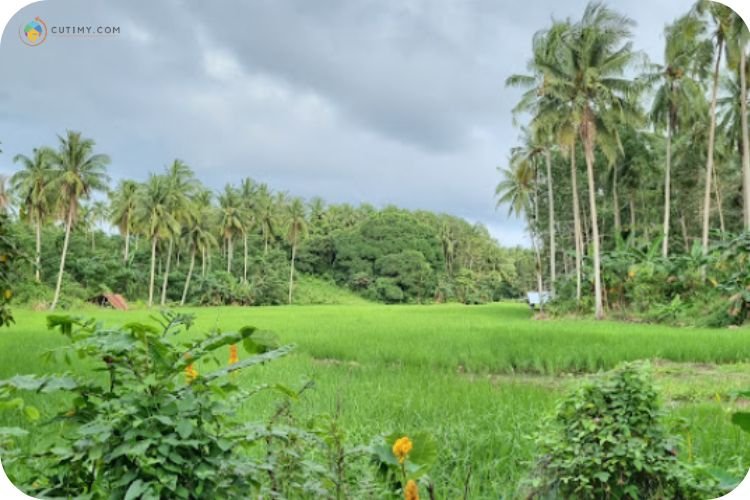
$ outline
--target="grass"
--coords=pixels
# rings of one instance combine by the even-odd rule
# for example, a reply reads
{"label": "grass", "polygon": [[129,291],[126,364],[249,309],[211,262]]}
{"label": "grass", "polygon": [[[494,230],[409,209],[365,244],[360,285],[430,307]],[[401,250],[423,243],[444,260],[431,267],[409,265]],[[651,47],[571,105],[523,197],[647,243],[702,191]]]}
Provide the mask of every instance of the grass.
{"label": "grass", "polygon": [[[573,320],[533,321],[526,307],[518,304],[406,306],[386,306],[362,303],[343,306],[304,306],[265,308],[192,308],[198,319],[192,335],[214,328],[226,330],[249,324],[277,332],[283,341],[299,346],[293,355],[240,376],[249,382],[278,381],[293,385],[312,378],[316,385],[295,406],[301,417],[340,410],[340,419],[355,442],[367,443],[380,432],[430,430],[440,441],[440,462],[432,474],[442,498],[461,498],[467,473],[470,469],[471,498],[495,498],[512,493],[536,453],[529,435],[540,428],[541,421],[553,411],[556,400],[582,378],[626,360],[654,359],[654,372],[671,421],[684,420],[679,430],[690,444],[683,451],[684,458],[724,467],[750,466],[750,440],[728,423],[727,410],[745,404],[730,397],[733,390],[750,387],[750,329],[712,330]],[[59,335],[46,330],[44,313],[16,309],[17,326],[0,332],[0,379],[19,373],[62,371],[68,367],[40,364],[39,353],[65,342]],[[112,324],[148,318],[149,311],[118,312],[91,308],[76,312]],[[243,409],[248,419],[262,418],[274,407],[256,403]],[[48,416],[60,407],[61,400],[46,400],[39,408]],[[86,366],[74,366],[73,370],[87,370]]]}
{"label": "grass", "polygon": [[365,299],[350,290],[341,287],[332,282],[314,276],[300,274],[296,280],[294,290],[294,300],[295,304],[311,305],[363,305],[369,303]]}

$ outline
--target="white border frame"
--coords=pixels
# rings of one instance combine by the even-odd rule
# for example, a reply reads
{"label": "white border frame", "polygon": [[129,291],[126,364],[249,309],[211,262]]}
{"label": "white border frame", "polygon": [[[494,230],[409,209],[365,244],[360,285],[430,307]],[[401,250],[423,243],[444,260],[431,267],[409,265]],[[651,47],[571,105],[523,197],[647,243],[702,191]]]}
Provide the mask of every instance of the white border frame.
{"label": "white border frame", "polygon": [[[3,28],[2,34],[7,30],[9,22],[14,15],[26,6],[37,2],[29,0],[0,0],[0,24]],[[4,500],[11,500],[28,499],[32,498],[19,490],[9,481],[0,464],[0,497]],[[748,474],[740,485],[734,490],[720,499],[724,500],[741,500],[750,498],[750,470]],[[720,2],[725,4],[733,9],[742,16],[748,26],[750,26],[750,3],[745,0],[720,0]],[[686,8],[694,2],[691,0],[678,0],[687,3]],[[663,1],[678,1],[676,0],[660,0]]]}

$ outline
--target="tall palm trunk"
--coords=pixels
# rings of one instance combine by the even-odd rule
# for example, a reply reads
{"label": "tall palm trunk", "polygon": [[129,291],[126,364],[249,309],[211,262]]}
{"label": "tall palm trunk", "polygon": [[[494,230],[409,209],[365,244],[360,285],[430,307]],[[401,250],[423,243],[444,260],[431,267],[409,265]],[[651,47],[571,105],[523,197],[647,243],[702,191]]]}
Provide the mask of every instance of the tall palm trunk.
{"label": "tall palm trunk", "polygon": [[201,276],[204,277],[206,276],[206,266],[207,262],[206,249],[205,247],[202,247],[201,251],[202,255],[201,262],[202,269],[201,270]]}
{"label": "tall palm trunk", "polygon": [[293,280],[295,267],[296,247],[296,243],[292,243],[292,247],[291,262],[290,271],[289,288],[288,303],[292,305],[293,287]]}
{"label": "tall palm trunk", "polygon": [[613,172],[613,187],[612,191],[613,201],[613,206],[614,220],[615,232],[618,236],[622,236],[622,227],[620,209],[619,199],[618,192],[618,169],[615,164]]}
{"label": "tall palm trunk", "polygon": [[629,234],[631,239],[634,239],[636,235],[636,222],[635,201],[634,197],[631,192],[629,199],[629,205],[630,225],[630,229]]}
{"label": "tall palm trunk", "polygon": [[672,134],[673,136],[671,117],[669,117],[667,125],[666,162],[664,188],[664,207],[662,241],[662,257],[668,258],[671,205],[671,162]]}
{"label": "tall palm trunk", "polygon": [[173,251],[173,240],[174,239],[170,238],[168,248],[167,258],[165,268],[163,279],[160,305],[164,306],[166,302],[166,295],[170,270],[171,260],[172,255]]}
{"label": "tall palm trunk", "polygon": [[243,280],[246,284],[247,282],[248,260],[248,238],[246,230],[243,234],[244,235],[243,242],[244,250],[243,248],[244,253],[243,260]]}
{"label": "tall palm trunk", "polygon": [[720,69],[723,47],[723,43],[719,43],[718,50],[714,72],[712,96],[710,114],[710,119],[709,138],[707,160],[703,212],[702,247],[704,256],[708,253],[708,244],[710,213],[712,178],[714,159],[714,155],[716,124],[716,111]]}
{"label": "tall palm trunk", "polygon": [[41,221],[37,219],[36,224],[36,233],[35,266],[35,278],[36,282],[41,282]]}
{"label": "tall palm trunk", "polygon": [[681,213],[680,220],[680,224],[682,232],[684,247],[686,253],[690,252],[690,245],[687,227],[684,213]]}
{"label": "tall palm trunk", "polygon": [[550,292],[554,296],[556,279],[556,252],[555,229],[555,221],[554,200],[553,189],[551,153],[548,148],[545,152],[546,161],[547,183],[549,213],[550,265]]}
{"label": "tall palm trunk", "polygon": [[580,209],[578,196],[577,175],[576,156],[575,152],[576,146],[575,140],[571,146],[570,156],[571,180],[573,204],[574,231],[575,251],[576,285],[576,301],[579,305],[581,300],[582,272],[582,237],[581,230]]}
{"label": "tall palm trunk", "polygon": [[64,240],[59,270],[53,301],[49,309],[53,311],[56,307],[59,300],[66,258],[69,242],[72,225],[74,208],[72,202],[68,209]]}
{"label": "tall palm trunk", "polygon": [[123,262],[127,263],[129,259],[129,252],[130,234],[130,230],[129,226],[126,230],[125,238],[124,257]]}
{"label": "tall palm trunk", "polygon": [[718,174],[714,168],[713,179],[714,188],[714,192],[716,199],[716,204],[718,212],[720,224],[720,228],[721,238],[724,239],[725,231],[726,233],[725,221],[723,213],[723,205],[720,188],[719,189]]}
{"label": "tall palm trunk", "polygon": [[589,207],[591,222],[591,226],[593,249],[595,297],[595,315],[596,319],[602,319],[604,315],[603,309],[601,276],[600,261],[600,248],[599,233],[597,216],[596,197],[594,171],[594,163],[593,124],[588,119],[584,124],[584,143],[589,193]]}
{"label": "tall palm trunk", "polygon": [[154,288],[155,276],[156,254],[157,238],[153,237],[152,241],[151,252],[150,276],[149,287],[149,292],[148,307],[151,308],[153,304]]}
{"label": "tall palm trunk", "polygon": [[195,261],[196,254],[196,250],[194,245],[191,250],[191,255],[189,267],[188,272],[181,299],[180,305],[183,306],[185,305],[186,298],[189,288],[191,279],[193,272]]}
{"label": "tall palm trunk", "polygon": [[740,47],[740,71],[741,93],[741,111],[742,155],[743,196],[744,229],[750,232],[750,141],[748,129],[747,99],[746,56],[744,42]]}
{"label": "tall palm trunk", "polygon": [[[534,228],[535,224],[530,221],[527,221],[531,241],[534,253],[535,253],[535,263],[537,283],[537,289],[539,296],[539,308],[540,312],[543,312],[543,290],[542,263],[540,250],[536,240]],[[538,222],[538,188],[539,182],[537,169],[537,175],[533,197],[534,223]]]}
{"label": "tall palm trunk", "polygon": [[232,266],[233,246],[233,242],[232,237],[230,234],[227,238],[227,272],[231,274]]}

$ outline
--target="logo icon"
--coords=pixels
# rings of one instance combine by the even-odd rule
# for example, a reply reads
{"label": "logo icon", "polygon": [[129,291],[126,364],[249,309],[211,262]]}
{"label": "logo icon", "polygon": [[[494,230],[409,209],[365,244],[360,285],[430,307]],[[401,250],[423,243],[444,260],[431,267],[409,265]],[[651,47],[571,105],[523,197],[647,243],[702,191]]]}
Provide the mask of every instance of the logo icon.
{"label": "logo icon", "polygon": [[47,28],[45,22],[40,17],[36,17],[35,19],[21,26],[19,30],[19,37],[23,43],[29,46],[37,46],[43,43],[47,36]]}

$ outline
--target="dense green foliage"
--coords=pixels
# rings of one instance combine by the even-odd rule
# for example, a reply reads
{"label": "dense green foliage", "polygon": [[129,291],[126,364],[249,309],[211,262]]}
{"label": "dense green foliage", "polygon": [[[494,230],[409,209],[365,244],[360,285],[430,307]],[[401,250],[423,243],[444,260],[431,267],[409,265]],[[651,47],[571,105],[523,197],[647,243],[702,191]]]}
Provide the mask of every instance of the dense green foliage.
{"label": "dense green foliage", "polygon": [[[270,364],[257,366],[230,379],[245,388],[282,383],[298,388],[300,379],[316,383],[297,398],[277,424],[309,429],[308,422],[321,429],[337,427],[348,451],[370,444],[375,437],[398,431],[410,436],[427,429],[435,438],[439,456],[429,474],[438,498],[462,498],[468,477],[469,499],[511,497],[539,452],[529,436],[538,430],[543,418],[554,413],[556,401],[593,372],[614,367],[623,360],[654,359],[654,373],[670,427],[683,441],[679,457],[687,462],[712,464],[729,470],[733,478],[745,473],[750,463],[750,437],[732,425],[727,411],[743,411],[748,398],[733,399],[735,392],[750,387],[750,332],[744,327],[733,330],[700,329],[567,319],[531,322],[528,307],[520,304],[499,304],[469,307],[458,304],[396,307],[367,304],[338,306],[192,308],[180,312],[197,314],[194,326],[179,337],[187,343],[199,339],[202,331],[236,331],[247,323],[277,333],[282,344],[296,343],[295,352]],[[71,367],[60,360],[40,361],[43,352],[68,345],[64,336],[46,330],[46,313],[15,307],[16,324],[0,336],[0,379],[22,374],[72,373],[87,376],[97,363],[73,358]],[[44,418],[30,423],[22,413],[0,412],[0,425],[28,429],[35,437],[18,439],[20,449],[33,449],[37,443],[59,435],[60,422],[46,423],[47,417],[71,406],[62,393],[28,395],[27,404],[37,407]],[[238,409],[238,417],[247,422],[270,421],[280,398],[266,391]],[[150,322],[148,310],[121,312],[91,307],[80,312],[110,326],[134,322]],[[360,462],[347,465],[344,473],[355,477],[372,470]],[[197,362],[196,367],[201,374],[214,370],[213,364]],[[221,362],[228,358],[227,347],[215,352]],[[325,456],[338,457],[334,443]],[[421,495],[426,497],[426,483],[419,482]],[[316,461],[325,453],[315,445]],[[17,481],[13,467],[5,469]],[[106,384],[106,372],[99,375]],[[718,488],[711,496],[721,496]]]}
{"label": "dense green foliage", "polygon": [[9,224],[6,216],[0,213],[0,327],[5,326],[9,326],[13,321],[13,317],[10,310],[9,304],[13,296],[13,291],[11,285],[15,280],[16,271],[18,263],[18,252],[15,244],[7,235],[7,228]]}
{"label": "dense green foliage", "polygon": [[537,439],[542,456],[537,463],[536,477],[531,481],[536,495],[567,498],[594,499],[603,498],[705,498],[710,492],[698,486],[692,473],[678,458],[677,443],[663,423],[663,413],[658,404],[656,391],[645,369],[634,364],[627,364],[595,380],[587,382],[560,402],[554,420]]}
{"label": "dense green foliage", "polygon": [[[34,453],[18,456],[23,490],[44,497],[102,498],[114,496],[128,498],[187,498],[241,495],[259,485],[264,474],[263,466],[243,460],[239,450],[263,439],[263,432],[253,437],[250,426],[233,418],[237,403],[250,397],[261,388],[243,389],[225,378],[231,372],[272,360],[288,352],[289,348],[277,348],[268,334],[257,333],[254,328],[244,327],[237,333],[214,334],[191,342],[181,342],[176,339],[193,322],[190,316],[165,314],[160,325],[132,322],[118,330],[64,316],[49,316],[48,323],[73,341],[70,345],[49,354],[67,357],[74,353],[80,359],[91,359],[101,365],[100,370],[108,374],[108,380],[103,385],[99,376],[90,377],[17,375],[0,383],[0,389],[8,400],[23,390],[45,394],[57,391],[72,392],[71,405],[55,417],[64,422],[63,438],[46,441]],[[184,371],[222,346],[241,342],[251,357],[202,376],[184,378]]]}
{"label": "dense green foliage", "polygon": [[748,274],[725,249],[735,236],[750,230],[750,153],[747,122],[748,30],[741,18],[729,8],[718,3],[702,0],[665,28],[663,60],[648,61],[633,38],[634,21],[599,2],[591,2],[578,20],[555,21],[534,36],[528,74],[510,76],[506,84],[526,89],[514,112],[524,127],[520,145],[511,151],[509,164],[498,187],[498,199],[526,217],[537,254],[538,281],[557,295],[559,310],[642,318],[648,320],[693,323],[718,314],[715,324],[740,323],[744,318],[744,306],[736,301],[743,290],[733,285],[723,267],[734,269],[736,281],[747,281]]}
{"label": "dense green foliage", "polygon": [[[519,296],[528,288],[533,264],[527,250],[502,248],[482,225],[473,225],[455,216],[387,207],[378,210],[370,206],[327,205],[318,197],[307,203],[245,178],[238,187],[229,185],[216,195],[201,184],[187,164],[177,159],[161,174],[151,174],[144,183],[124,179],[111,191],[104,173],[108,157],[93,154],[94,143],[72,131],[60,140],[59,151],[46,147],[35,149],[31,157],[17,155],[21,168],[10,179],[12,198],[1,208],[19,216],[3,226],[4,237],[14,240],[27,259],[18,265],[17,301],[38,306],[70,306],[105,291],[115,291],[134,301],[209,305],[271,305],[295,302],[295,272],[333,282],[367,299],[387,303],[447,301],[478,303]],[[97,190],[109,193],[109,204],[91,196]],[[71,166],[71,155],[78,159],[90,155],[90,159]]]}
{"label": "dense green foliage", "polygon": [[[36,443],[33,450],[12,447],[14,439],[28,434],[18,427],[0,427],[0,445],[4,465],[14,471],[15,481],[22,490],[42,498],[76,498],[175,499],[262,497],[300,498],[382,495],[389,485],[375,483],[376,468],[367,464],[374,452],[365,446],[352,446],[334,418],[320,415],[302,429],[294,418],[288,402],[298,398],[311,384],[297,391],[277,383],[237,384],[238,371],[259,366],[288,354],[292,346],[279,347],[274,334],[243,326],[237,333],[214,333],[198,338],[182,339],[194,321],[193,315],[164,312],[156,322],[130,322],[118,328],[65,316],[48,316],[48,324],[69,339],[71,343],[46,353],[48,357],[70,361],[74,354],[81,362],[89,361],[96,369],[74,375],[17,375],[0,382],[0,410],[22,408],[31,420],[40,420],[40,410],[25,404],[18,394],[36,393],[49,400],[56,393],[70,393],[57,416],[45,420],[61,424],[61,435]],[[284,399],[268,422],[251,422],[238,417],[238,410],[271,390],[282,394]],[[430,468],[426,458],[414,452],[409,462],[420,465],[421,476]],[[231,345],[229,362],[225,365],[216,355],[218,350]],[[236,345],[242,344],[248,357],[240,359]],[[217,365],[205,375],[195,367]],[[437,452],[433,441],[432,462]]]}

